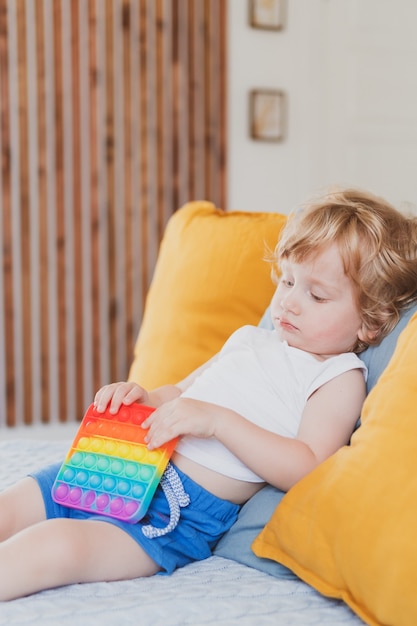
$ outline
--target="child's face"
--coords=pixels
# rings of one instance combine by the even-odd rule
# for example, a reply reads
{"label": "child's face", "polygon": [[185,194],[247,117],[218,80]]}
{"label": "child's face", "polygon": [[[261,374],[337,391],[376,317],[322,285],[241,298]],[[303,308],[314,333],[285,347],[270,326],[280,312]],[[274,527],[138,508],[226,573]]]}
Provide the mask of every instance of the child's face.
{"label": "child's face", "polygon": [[311,259],[301,263],[296,263],[290,259],[285,259],[281,265],[282,275],[271,304],[272,321],[281,339],[287,341],[289,345],[323,357],[345,352],[352,351],[358,337],[363,339],[361,318],[358,306],[355,300],[353,286],[349,278],[345,275],[339,250],[337,244],[332,244]]}

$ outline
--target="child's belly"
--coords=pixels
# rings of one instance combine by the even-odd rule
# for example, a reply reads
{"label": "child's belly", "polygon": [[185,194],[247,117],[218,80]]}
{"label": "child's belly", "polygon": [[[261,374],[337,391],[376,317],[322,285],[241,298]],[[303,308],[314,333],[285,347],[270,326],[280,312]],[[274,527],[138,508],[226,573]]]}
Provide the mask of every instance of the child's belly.
{"label": "child's belly", "polygon": [[211,493],[220,498],[238,504],[244,503],[265,485],[265,483],[255,483],[237,480],[223,475],[205,467],[185,457],[178,452],[174,452],[171,459],[176,466],[198,484]]}

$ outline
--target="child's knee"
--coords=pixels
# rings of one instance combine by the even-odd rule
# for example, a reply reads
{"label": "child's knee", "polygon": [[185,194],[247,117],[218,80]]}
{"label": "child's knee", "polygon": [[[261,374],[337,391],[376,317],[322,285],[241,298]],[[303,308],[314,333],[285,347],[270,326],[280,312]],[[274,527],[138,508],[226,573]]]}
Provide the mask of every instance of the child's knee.
{"label": "child's knee", "polygon": [[0,493],[0,541],[4,541],[21,530],[45,519],[45,511],[42,496],[36,482],[31,478],[27,477],[4,491]]}
{"label": "child's knee", "polygon": [[45,558],[49,563],[52,568],[55,565],[63,569],[67,567],[70,569],[79,568],[84,559],[86,559],[88,554],[88,546],[80,525],[74,525],[73,520],[69,520],[64,518],[46,520],[43,527],[45,536]]}

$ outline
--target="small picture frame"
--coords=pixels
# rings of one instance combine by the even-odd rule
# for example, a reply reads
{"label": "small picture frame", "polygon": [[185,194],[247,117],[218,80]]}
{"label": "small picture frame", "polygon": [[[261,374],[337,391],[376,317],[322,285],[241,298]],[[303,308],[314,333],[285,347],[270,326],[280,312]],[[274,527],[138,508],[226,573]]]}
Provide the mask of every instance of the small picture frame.
{"label": "small picture frame", "polygon": [[277,31],[283,29],[284,25],[285,0],[249,0],[249,23],[254,28]]}
{"label": "small picture frame", "polygon": [[264,89],[257,89],[250,92],[250,100],[249,104],[250,114],[250,137],[256,140],[274,142],[278,142],[284,140],[284,125],[285,117],[284,113],[285,101],[285,97],[284,92],[280,90]]}

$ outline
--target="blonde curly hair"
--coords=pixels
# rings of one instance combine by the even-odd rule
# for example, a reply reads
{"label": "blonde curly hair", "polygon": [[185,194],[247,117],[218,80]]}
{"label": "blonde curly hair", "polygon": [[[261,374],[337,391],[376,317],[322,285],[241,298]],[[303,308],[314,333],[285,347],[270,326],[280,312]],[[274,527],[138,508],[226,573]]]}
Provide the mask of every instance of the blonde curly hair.
{"label": "blonde curly hair", "polygon": [[273,255],[273,260],[279,270],[281,259],[290,258],[298,263],[313,257],[328,245],[337,242],[346,274],[351,279],[355,289],[366,341],[358,341],[353,351],[360,352],[370,345],[379,343],[395,326],[403,309],[408,307],[417,297],[417,218],[405,216],[386,201],[365,191],[353,189],[331,191],[324,196],[311,202],[299,211],[290,215]]}

